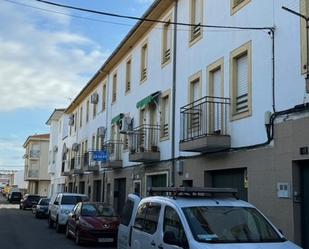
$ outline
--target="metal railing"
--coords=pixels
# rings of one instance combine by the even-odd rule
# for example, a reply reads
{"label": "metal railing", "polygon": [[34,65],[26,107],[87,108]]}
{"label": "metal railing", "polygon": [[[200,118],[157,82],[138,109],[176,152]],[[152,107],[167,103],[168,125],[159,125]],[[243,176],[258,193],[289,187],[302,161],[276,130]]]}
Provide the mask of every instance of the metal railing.
{"label": "metal railing", "polygon": [[123,142],[120,140],[110,140],[106,142],[105,142],[103,146],[103,150],[106,150],[108,155],[108,161],[120,161],[122,160]]}
{"label": "metal railing", "polygon": [[131,154],[143,152],[159,152],[160,150],[158,145],[159,141],[160,131],[160,126],[158,125],[151,125],[145,124],[140,126],[139,126],[134,129],[132,134],[130,134],[131,143],[129,143],[130,145],[130,152]]}
{"label": "metal railing", "polygon": [[30,158],[35,159],[41,158],[40,157],[40,150],[35,150],[34,149],[30,150],[30,151],[29,155],[30,153]]}
{"label": "metal railing", "polygon": [[39,170],[37,169],[29,169],[27,174],[28,178],[38,178],[39,176]]}
{"label": "metal railing", "polygon": [[183,142],[196,139],[202,137],[212,135],[227,135],[227,124],[230,102],[229,98],[206,96],[189,104],[185,106],[181,107],[180,111],[181,133],[180,142]]}

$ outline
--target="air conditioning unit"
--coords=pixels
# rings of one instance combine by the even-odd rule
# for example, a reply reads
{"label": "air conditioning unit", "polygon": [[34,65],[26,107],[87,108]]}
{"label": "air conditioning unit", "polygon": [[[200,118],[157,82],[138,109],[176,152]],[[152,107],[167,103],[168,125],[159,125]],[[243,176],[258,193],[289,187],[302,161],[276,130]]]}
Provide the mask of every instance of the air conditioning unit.
{"label": "air conditioning unit", "polygon": [[56,144],[53,148],[53,152],[58,152],[58,146]]}
{"label": "air conditioning unit", "polygon": [[74,114],[71,114],[69,117],[69,126],[73,126],[74,124]]}
{"label": "air conditioning unit", "polygon": [[99,97],[98,93],[93,93],[91,96],[91,103],[93,104],[97,104],[99,99]]}
{"label": "air conditioning unit", "polygon": [[104,127],[99,127],[97,132],[98,134],[98,136],[105,137],[106,133],[106,128]]}
{"label": "air conditioning unit", "polygon": [[133,126],[133,118],[129,117],[130,116],[126,116],[122,118],[119,123],[119,127],[120,133],[124,134],[127,133],[127,132],[132,130]]}
{"label": "air conditioning unit", "polygon": [[73,143],[72,148],[72,150],[76,152],[79,151],[80,145],[77,143]]}

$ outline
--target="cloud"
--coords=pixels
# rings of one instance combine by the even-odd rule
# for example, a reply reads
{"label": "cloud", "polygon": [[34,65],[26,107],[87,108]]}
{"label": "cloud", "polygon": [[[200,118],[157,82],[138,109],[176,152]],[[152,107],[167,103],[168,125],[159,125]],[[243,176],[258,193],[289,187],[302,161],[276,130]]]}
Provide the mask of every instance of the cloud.
{"label": "cloud", "polygon": [[23,166],[23,162],[22,155],[24,151],[23,147],[22,146],[23,142],[17,138],[13,136],[12,136],[4,138],[0,138],[0,168],[2,168],[5,166]]}
{"label": "cloud", "polygon": [[110,51],[104,51],[100,45],[81,34],[73,33],[70,29],[71,18],[67,16],[58,16],[23,7],[18,6],[5,2],[0,2],[0,23],[4,24],[0,30],[0,90],[1,94],[0,103],[0,111],[9,111],[20,108],[30,108],[61,107],[68,103],[66,98],[73,98],[87,82],[92,74],[98,69],[110,53]]}

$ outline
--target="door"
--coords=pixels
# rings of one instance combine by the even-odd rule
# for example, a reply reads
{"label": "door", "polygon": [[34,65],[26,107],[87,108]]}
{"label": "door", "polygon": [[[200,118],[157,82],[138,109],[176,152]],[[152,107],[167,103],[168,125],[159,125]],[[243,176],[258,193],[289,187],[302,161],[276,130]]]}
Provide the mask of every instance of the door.
{"label": "door", "polygon": [[124,206],[126,198],[126,178],[121,178],[123,179],[115,179],[114,184],[114,208],[117,213],[120,214],[122,213],[122,210]]}
{"label": "door", "polygon": [[140,199],[141,198],[136,195],[132,194],[130,194],[127,199],[126,203],[124,206],[123,211],[121,215],[121,222],[118,229],[118,249],[130,249],[131,247],[131,243],[132,227],[135,219],[135,215]]}
{"label": "door", "polygon": [[159,236],[161,231],[158,228],[159,219],[161,210],[161,204],[152,202],[146,203],[139,206],[137,212],[132,233],[132,248],[137,249],[147,249],[160,248],[159,240]]}
{"label": "door", "polygon": [[[188,242],[183,225],[179,216],[177,212],[174,208],[167,206],[165,208],[163,222],[163,227],[161,236],[158,247],[162,247],[165,249],[186,248],[190,248],[188,246]],[[183,247],[178,247],[175,245],[171,245],[163,242],[163,237],[165,233],[171,233],[173,234],[175,239],[179,244],[183,245]]]}
{"label": "door", "polygon": [[238,192],[237,194],[240,199],[247,201],[248,199],[246,179],[246,170],[244,169],[233,169],[231,170],[223,170],[215,171],[211,172],[212,178],[212,185],[213,187],[222,188],[235,188],[239,191]]}
{"label": "door", "polygon": [[302,195],[302,234],[303,242],[302,240],[303,247],[304,249],[308,249],[309,247],[309,162],[307,161],[303,163],[301,170],[301,185],[302,191],[301,189]]}
{"label": "door", "polygon": [[189,108],[193,108],[190,111],[190,115],[188,115],[189,121],[189,137],[194,137],[199,135],[201,126],[202,114],[202,107],[201,105],[197,105],[196,101],[200,99],[201,98],[200,79],[201,78],[197,78],[191,82],[190,85],[190,102],[193,105]]}
{"label": "door", "polygon": [[209,99],[210,103],[208,120],[210,121],[210,133],[218,133],[220,134],[223,130],[223,105],[219,103],[223,100],[219,99],[223,97],[222,71],[220,66],[219,68],[218,68],[214,71],[210,73],[210,89],[209,96],[214,98]]}
{"label": "door", "polygon": [[101,193],[102,195],[101,186],[102,188],[101,180],[96,180],[98,181],[94,181],[93,197],[93,200],[96,202],[100,202],[101,200]]}

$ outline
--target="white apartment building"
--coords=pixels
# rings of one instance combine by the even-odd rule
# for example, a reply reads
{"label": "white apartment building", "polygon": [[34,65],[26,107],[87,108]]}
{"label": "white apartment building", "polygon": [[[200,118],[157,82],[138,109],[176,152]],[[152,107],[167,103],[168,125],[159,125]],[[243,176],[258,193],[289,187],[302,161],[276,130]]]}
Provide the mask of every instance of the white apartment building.
{"label": "white apartment building", "polygon": [[66,165],[63,162],[63,156],[66,155],[66,141],[68,134],[68,115],[64,114],[65,109],[55,109],[49,118],[46,124],[50,126],[50,139],[49,143],[48,166],[48,172],[50,176],[50,188],[49,197],[61,192],[64,192],[65,188],[65,169]]}
{"label": "white apartment building", "polygon": [[49,138],[49,134],[40,134],[34,135],[28,137],[23,146],[25,150],[24,161],[25,159],[24,172],[24,180],[28,182],[28,186],[27,193],[32,194],[37,194],[41,196],[48,196],[49,190],[50,178],[48,172],[48,156]]}
{"label": "white apartment building", "polygon": [[[260,208],[281,229],[287,237],[306,248],[309,244],[308,238],[309,224],[309,157],[308,153],[309,135],[306,129],[309,123],[305,76],[307,69],[305,25],[297,17],[282,9],[283,5],[300,11],[309,16],[309,1],[229,0],[222,1],[184,0],[156,0],[142,17],[162,22],[139,21],[64,112],[69,115],[69,130],[66,144],[67,152],[64,158],[67,191],[86,193],[94,200],[102,200],[111,204],[120,212],[127,194],[135,191],[142,195],[147,195],[147,188],[151,186],[197,186],[234,187],[238,189],[240,198],[247,200]],[[108,158],[103,162],[94,161],[97,151],[103,151]],[[191,26],[178,24],[190,22]]]}

